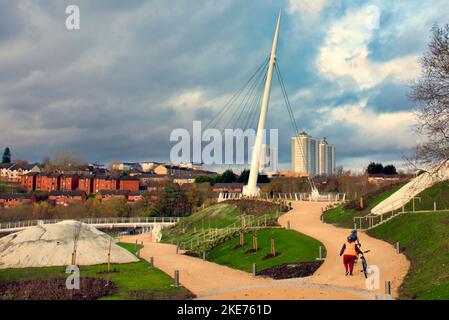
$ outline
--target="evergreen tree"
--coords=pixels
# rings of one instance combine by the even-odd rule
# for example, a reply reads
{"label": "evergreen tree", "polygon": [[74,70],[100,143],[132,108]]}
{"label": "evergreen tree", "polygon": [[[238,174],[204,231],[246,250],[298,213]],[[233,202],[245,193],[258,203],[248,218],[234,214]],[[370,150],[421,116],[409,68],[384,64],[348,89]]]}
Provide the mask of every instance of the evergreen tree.
{"label": "evergreen tree", "polygon": [[9,147],[7,147],[4,151],[2,159],[2,163],[11,163],[11,153]]}

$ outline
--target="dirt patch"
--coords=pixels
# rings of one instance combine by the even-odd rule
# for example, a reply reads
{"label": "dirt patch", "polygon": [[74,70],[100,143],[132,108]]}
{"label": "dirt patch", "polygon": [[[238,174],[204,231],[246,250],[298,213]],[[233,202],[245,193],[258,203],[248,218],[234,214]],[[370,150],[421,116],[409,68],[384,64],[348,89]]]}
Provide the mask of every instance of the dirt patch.
{"label": "dirt patch", "polygon": [[114,268],[115,269],[112,269],[109,271],[106,270],[104,271],[97,272],[97,274],[109,274],[120,273],[120,271],[119,270]]}
{"label": "dirt patch", "polygon": [[245,254],[251,254],[256,253],[262,249],[262,248],[259,247],[257,250],[253,249],[250,249],[245,252]]}
{"label": "dirt patch", "polygon": [[68,290],[65,283],[66,279],[62,278],[54,278],[52,279],[39,279],[16,281],[2,283],[0,287],[0,299],[5,300],[94,300],[112,293],[116,288],[112,282],[105,279],[89,278],[80,278],[80,290]]}
{"label": "dirt patch", "polygon": [[312,275],[321,265],[324,261],[314,261],[310,262],[302,262],[298,263],[284,264],[280,265],[257,272],[257,275],[267,276],[276,280],[281,279],[295,278],[302,277],[307,277]]}
{"label": "dirt patch", "polygon": [[269,254],[267,254],[264,258],[263,256],[263,260],[267,260],[278,256],[281,255],[281,252],[277,252],[275,255]]}
{"label": "dirt patch", "polygon": [[135,300],[190,300],[196,298],[196,295],[189,291],[182,292],[182,291],[177,292],[173,292],[153,291],[140,290],[138,291],[129,291],[129,298]]}
{"label": "dirt patch", "polygon": [[201,258],[200,254],[197,253],[192,251],[186,251],[184,254],[184,255],[193,257],[197,258]]}

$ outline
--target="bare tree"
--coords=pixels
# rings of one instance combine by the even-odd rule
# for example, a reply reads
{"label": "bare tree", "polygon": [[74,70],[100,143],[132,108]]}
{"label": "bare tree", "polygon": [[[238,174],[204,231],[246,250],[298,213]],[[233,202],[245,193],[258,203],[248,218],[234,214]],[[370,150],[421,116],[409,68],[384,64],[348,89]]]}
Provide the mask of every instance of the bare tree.
{"label": "bare tree", "polygon": [[419,168],[426,167],[433,164],[442,163],[449,159],[449,25],[442,27],[434,26],[432,30],[432,36],[427,51],[421,59],[422,74],[412,87],[412,91],[410,96],[418,108],[416,113],[418,122],[417,128],[420,133],[425,137],[425,141],[417,146],[416,155],[416,162]]}

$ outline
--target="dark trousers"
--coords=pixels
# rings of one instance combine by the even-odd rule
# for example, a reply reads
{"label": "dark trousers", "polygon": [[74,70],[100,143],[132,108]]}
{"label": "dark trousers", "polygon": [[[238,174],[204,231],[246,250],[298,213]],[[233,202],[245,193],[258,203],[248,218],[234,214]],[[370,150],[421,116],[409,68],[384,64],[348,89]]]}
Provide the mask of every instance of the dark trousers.
{"label": "dark trousers", "polygon": [[350,255],[344,255],[343,258],[343,263],[345,267],[346,272],[348,272],[348,268],[349,266],[349,271],[351,275],[353,273],[353,269],[355,261],[357,258],[356,256]]}

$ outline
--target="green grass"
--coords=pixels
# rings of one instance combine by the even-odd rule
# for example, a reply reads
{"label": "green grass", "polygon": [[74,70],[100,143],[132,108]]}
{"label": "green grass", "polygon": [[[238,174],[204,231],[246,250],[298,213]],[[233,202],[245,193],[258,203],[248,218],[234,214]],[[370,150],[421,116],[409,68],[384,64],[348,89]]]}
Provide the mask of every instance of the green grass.
{"label": "green grass", "polygon": [[227,204],[218,204],[199,211],[189,216],[184,218],[177,224],[173,227],[163,229],[162,234],[163,234],[162,241],[168,243],[182,242],[189,239],[197,232],[211,228],[224,228],[230,225],[239,219],[240,215],[240,212],[236,206]]}
{"label": "green grass", "polygon": [[[282,264],[299,262],[314,261],[318,256],[319,246],[323,246],[323,257],[325,254],[324,246],[318,241],[312,238],[292,230],[279,229],[272,228],[270,229],[262,229],[257,232],[259,249],[257,253],[244,253],[252,248],[252,241],[253,233],[249,233],[245,235],[245,246],[234,249],[239,243],[239,237],[234,238],[215,247],[207,255],[207,260],[236,269],[250,272],[252,269],[252,264],[256,263],[258,271]],[[281,253],[273,258],[262,260],[266,255],[270,254],[270,243],[272,236],[275,240],[275,245],[276,253]]]}
{"label": "green grass", "polygon": [[395,187],[376,196],[366,203],[366,207],[360,211],[352,209],[348,209],[343,205],[337,207],[329,210],[324,213],[324,220],[326,223],[330,223],[342,228],[354,228],[354,217],[359,217],[368,215],[370,213],[371,209],[397,191],[401,186],[395,186]]}
{"label": "green grass", "polygon": [[[106,274],[98,274],[107,270],[107,265],[80,266],[80,271],[81,277],[89,277],[110,279],[117,287],[117,290],[111,295],[101,298],[107,300],[149,299],[182,299],[186,297],[188,292],[185,288],[172,288],[173,279],[163,272],[155,268],[150,268],[149,263],[141,259],[137,263],[117,264],[111,264],[111,270],[117,270],[118,272]],[[0,270],[0,284],[11,281],[32,279],[55,278],[67,278],[65,271],[65,267],[46,267],[44,268],[1,269]],[[135,250],[135,244],[119,243],[120,246],[132,252]],[[143,247],[138,244],[138,248]]]}
{"label": "green grass", "polygon": [[369,234],[375,237],[391,243],[395,243],[399,241],[403,251],[411,262],[411,267],[400,289],[400,298],[405,299],[449,299],[449,211],[445,212],[409,213],[399,216],[392,220],[369,231]]}
{"label": "green grass", "polygon": [[[417,195],[417,197],[421,197],[421,201],[415,200],[415,211],[429,210],[433,210],[435,201],[437,204],[437,210],[449,210],[449,181],[444,181],[436,184]],[[405,211],[412,211],[413,206],[411,201],[405,207]]]}

